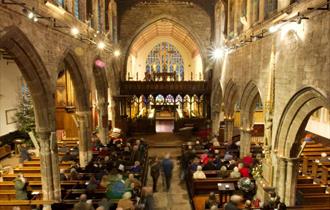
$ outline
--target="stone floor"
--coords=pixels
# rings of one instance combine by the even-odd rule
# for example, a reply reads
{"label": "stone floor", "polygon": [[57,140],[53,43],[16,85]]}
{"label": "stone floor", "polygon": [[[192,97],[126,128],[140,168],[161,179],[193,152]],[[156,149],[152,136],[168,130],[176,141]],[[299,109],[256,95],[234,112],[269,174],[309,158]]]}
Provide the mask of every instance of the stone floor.
{"label": "stone floor", "polygon": [[[157,188],[158,192],[154,193],[155,205],[155,210],[190,210],[191,208],[185,182],[180,180],[180,171],[179,160],[176,158],[181,155],[181,149],[180,145],[186,140],[181,137],[170,133],[160,133],[158,134],[143,136],[146,142],[150,145],[149,154],[150,157],[156,156],[162,157],[166,153],[170,153],[175,165],[174,167],[172,181],[170,190],[166,193],[165,186],[165,181],[161,176],[158,181]],[[152,187],[152,180],[149,175],[147,185]]]}

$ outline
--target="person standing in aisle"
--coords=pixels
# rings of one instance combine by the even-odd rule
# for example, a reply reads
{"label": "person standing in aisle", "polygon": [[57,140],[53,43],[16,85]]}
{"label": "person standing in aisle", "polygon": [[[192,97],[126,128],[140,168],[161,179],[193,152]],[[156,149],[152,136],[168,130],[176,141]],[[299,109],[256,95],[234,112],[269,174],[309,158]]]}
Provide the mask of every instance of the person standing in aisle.
{"label": "person standing in aisle", "polygon": [[151,162],[150,173],[151,176],[153,181],[153,192],[157,192],[157,185],[158,179],[160,175],[160,169],[161,165],[159,160],[157,156],[156,156],[154,160]]}
{"label": "person standing in aisle", "polygon": [[162,168],[164,173],[166,186],[166,190],[169,191],[171,182],[173,166],[173,162],[170,158],[170,154],[168,153],[167,153],[164,158],[162,162]]}

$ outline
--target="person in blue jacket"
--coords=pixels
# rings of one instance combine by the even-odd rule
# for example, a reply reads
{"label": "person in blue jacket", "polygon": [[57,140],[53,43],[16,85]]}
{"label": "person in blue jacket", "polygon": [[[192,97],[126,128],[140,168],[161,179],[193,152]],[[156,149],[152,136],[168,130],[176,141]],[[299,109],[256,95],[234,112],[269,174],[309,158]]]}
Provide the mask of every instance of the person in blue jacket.
{"label": "person in blue jacket", "polygon": [[169,191],[171,182],[173,166],[173,162],[170,158],[170,154],[168,154],[170,153],[166,154],[162,162],[162,168],[164,173],[166,186],[166,190]]}

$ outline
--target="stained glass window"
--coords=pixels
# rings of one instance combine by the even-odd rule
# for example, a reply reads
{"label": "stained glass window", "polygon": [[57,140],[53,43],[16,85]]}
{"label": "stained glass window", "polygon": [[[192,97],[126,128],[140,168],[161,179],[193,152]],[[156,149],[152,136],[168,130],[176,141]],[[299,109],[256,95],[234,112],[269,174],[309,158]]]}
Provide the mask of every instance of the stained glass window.
{"label": "stained glass window", "polygon": [[162,42],[158,44],[149,52],[146,62],[146,72],[150,73],[153,72],[161,73],[162,72],[168,72],[166,73],[175,72],[176,74],[176,80],[181,81],[184,79],[184,62],[182,56],[175,46],[167,42]]}
{"label": "stained glass window", "polygon": [[79,19],[79,0],[74,0],[74,13],[75,17]]}
{"label": "stained glass window", "polygon": [[164,103],[164,97],[162,95],[158,95],[156,98],[156,105],[163,105]]}
{"label": "stained glass window", "polygon": [[174,105],[174,97],[171,95],[167,95],[165,101],[167,106],[168,105]]}
{"label": "stained glass window", "polygon": [[176,104],[181,103],[182,103],[183,99],[182,99],[181,95],[177,95],[176,100],[175,98]]}
{"label": "stained glass window", "polygon": [[62,7],[64,7],[64,0],[57,0],[57,4]]}

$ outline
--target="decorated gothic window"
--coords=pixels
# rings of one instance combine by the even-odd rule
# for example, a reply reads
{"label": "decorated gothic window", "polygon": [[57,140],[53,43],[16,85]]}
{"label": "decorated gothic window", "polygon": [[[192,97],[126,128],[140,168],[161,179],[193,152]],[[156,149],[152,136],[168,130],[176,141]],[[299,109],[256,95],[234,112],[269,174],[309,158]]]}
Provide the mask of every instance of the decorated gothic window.
{"label": "decorated gothic window", "polygon": [[74,13],[75,17],[79,19],[79,0],[74,0]]}
{"label": "decorated gothic window", "polygon": [[182,56],[175,46],[167,42],[162,42],[158,44],[149,52],[149,53],[147,57],[146,64],[146,72],[149,73],[175,73],[176,79],[176,80],[181,81],[184,79],[184,62]]}
{"label": "decorated gothic window", "polygon": [[168,105],[174,105],[174,97],[171,95],[167,95],[165,101],[167,106]]}
{"label": "decorated gothic window", "polygon": [[160,95],[159,94],[156,98],[156,105],[163,105],[164,103],[164,96]]}

